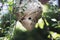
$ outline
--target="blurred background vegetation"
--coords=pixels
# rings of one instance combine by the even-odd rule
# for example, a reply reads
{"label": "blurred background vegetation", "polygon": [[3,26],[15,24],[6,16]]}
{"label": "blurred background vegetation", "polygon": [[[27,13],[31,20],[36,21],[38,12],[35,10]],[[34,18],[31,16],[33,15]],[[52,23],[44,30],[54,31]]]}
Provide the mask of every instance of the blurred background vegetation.
{"label": "blurred background vegetation", "polygon": [[[0,0],[0,40],[60,40],[60,10],[59,6],[55,5],[51,4],[53,3],[48,3],[45,5],[44,6],[42,16],[36,24],[35,29],[31,31],[26,30],[22,25],[22,24],[16,21],[17,20],[15,14],[14,14],[18,9],[17,7],[14,11],[14,7],[16,7],[16,5],[15,0]],[[16,23],[17,23],[17,24],[16,25]]]}

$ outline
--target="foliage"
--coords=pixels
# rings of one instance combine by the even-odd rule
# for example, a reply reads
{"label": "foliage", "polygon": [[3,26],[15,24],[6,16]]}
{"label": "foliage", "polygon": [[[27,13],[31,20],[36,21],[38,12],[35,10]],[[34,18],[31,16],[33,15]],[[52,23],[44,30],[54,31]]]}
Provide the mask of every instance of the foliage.
{"label": "foliage", "polygon": [[[41,25],[42,24],[44,25],[43,27],[44,27],[43,29],[45,29],[46,30],[45,28],[46,27],[46,28],[49,28],[49,30],[46,31],[49,31],[49,33],[50,33],[53,39],[56,39],[57,37],[60,37],[60,32],[59,31],[60,31],[60,23],[59,22],[60,22],[60,19],[58,15],[60,14],[60,11],[58,6],[53,6],[53,5],[47,5],[48,6],[48,9],[46,10],[46,12],[43,13],[43,17],[42,18],[44,20],[43,23],[42,22],[40,24],[37,25]],[[51,30],[53,33],[51,33]],[[41,28],[41,26],[40,27]],[[56,35],[54,36],[54,35]],[[46,21],[45,20],[46,20]],[[45,22],[44,21],[45,21]],[[39,23],[39,22],[38,22]],[[58,34],[59,34],[59,35]],[[57,36],[58,35],[58,36]],[[55,36],[56,36],[56,37]],[[54,37],[55,37],[55,38]]]}
{"label": "foliage", "polygon": [[[60,31],[59,33],[60,29],[60,10],[58,6],[55,6],[47,4],[46,7],[47,5],[47,10],[44,10],[47,12],[43,12],[43,13],[42,17],[41,17],[36,25],[35,29],[31,31],[27,31],[29,30],[23,32],[23,31],[20,30],[22,29],[16,29],[14,25],[15,25],[16,17],[13,13],[14,11],[14,13],[19,9],[14,6],[16,6],[13,1],[13,0],[8,2],[7,0],[0,0],[0,3],[1,1],[3,5],[6,1],[7,2],[9,7],[8,8],[9,12],[1,17],[0,22],[1,20],[0,27],[0,37],[6,37],[4,39],[8,40],[6,39],[11,40],[60,40]],[[14,7],[17,9],[13,10],[13,8]],[[0,7],[0,12],[2,10]],[[2,7],[3,7],[3,6],[2,5]],[[17,26],[16,25],[16,27],[17,27]],[[13,35],[13,36],[12,37],[12,35]],[[2,40],[3,40],[3,39],[2,38]]]}

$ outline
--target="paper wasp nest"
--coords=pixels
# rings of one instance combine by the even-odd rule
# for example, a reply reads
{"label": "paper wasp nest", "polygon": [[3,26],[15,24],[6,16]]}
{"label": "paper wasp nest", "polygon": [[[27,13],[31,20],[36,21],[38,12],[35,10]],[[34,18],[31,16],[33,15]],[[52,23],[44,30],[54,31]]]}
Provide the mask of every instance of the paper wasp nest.
{"label": "paper wasp nest", "polygon": [[16,14],[18,19],[27,30],[31,30],[34,29],[35,25],[38,21],[38,20],[42,15],[42,4],[37,0],[25,0],[21,1],[21,2],[19,6],[19,10],[17,14]]}

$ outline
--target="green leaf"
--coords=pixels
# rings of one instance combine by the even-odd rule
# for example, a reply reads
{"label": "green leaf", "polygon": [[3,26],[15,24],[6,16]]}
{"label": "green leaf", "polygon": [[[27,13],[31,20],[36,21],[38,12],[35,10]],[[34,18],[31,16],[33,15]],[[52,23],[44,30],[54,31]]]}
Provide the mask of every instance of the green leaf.
{"label": "green leaf", "polygon": [[40,24],[36,23],[35,28],[38,28],[39,25]]}
{"label": "green leaf", "polygon": [[39,19],[38,23],[40,28],[43,29],[44,27],[44,22],[42,18],[40,19]]}
{"label": "green leaf", "polygon": [[45,22],[47,26],[49,26],[49,22],[48,24],[47,19],[45,19]]}
{"label": "green leaf", "polygon": [[60,37],[60,34],[59,34],[55,32],[50,31],[50,33],[55,40],[57,37]]}
{"label": "green leaf", "polygon": [[11,13],[13,9],[13,7],[12,6],[8,6],[10,7],[8,8]]}
{"label": "green leaf", "polygon": [[18,29],[24,32],[28,30],[25,28],[24,27],[19,21],[18,21],[16,25],[16,29]]}

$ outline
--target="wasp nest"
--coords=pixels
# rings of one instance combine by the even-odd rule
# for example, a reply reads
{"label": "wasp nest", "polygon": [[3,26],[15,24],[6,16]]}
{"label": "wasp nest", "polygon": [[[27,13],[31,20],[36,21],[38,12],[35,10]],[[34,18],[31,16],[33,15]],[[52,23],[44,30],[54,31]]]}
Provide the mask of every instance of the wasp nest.
{"label": "wasp nest", "polygon": [[42,13],[42,4],[37,0],[28,0],[24,1],[25,0],[21,1],[20,5],[19,6],[19,10],[17,14],[17,17],[18,19],[27,30],[31,30],[35,28],[34,27],[40,17],[41,17]]}

